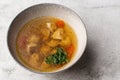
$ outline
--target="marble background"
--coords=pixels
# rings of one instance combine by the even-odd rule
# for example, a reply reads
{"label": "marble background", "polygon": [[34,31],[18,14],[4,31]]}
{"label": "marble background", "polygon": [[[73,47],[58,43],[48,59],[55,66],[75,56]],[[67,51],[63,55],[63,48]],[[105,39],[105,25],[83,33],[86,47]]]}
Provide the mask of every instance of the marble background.
{"label": "marble background", "polygon": [[[0,80],[120,80],[120,30],[120,0],[0,0]],[[17,14],[26,8],[33,5],[41,3],[47,3],[56,3],[64,5],[72,9],[81,16],[86,26],[87,31],[88,35],[88,42],[86,50],[84,54],[80,60],[72,67],[66,71],[55,74],[37,74],[26,70],[16,63],[10,54],[8,50],[6,40],[7,42],[7,32],[10,24]]]}

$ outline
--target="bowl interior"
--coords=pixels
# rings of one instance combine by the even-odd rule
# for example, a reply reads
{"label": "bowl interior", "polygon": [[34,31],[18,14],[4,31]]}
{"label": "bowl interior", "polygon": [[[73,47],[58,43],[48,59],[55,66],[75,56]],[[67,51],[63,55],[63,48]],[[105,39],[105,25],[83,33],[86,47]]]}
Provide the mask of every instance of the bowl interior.
{"label": "bowl interior", "polygon": [[[66,69],[72,65],[80,58],[84,51],[86,44],[87,39],[86,35],[86,31],[84,25],[81,20],[79,16],[73,11],[63,6],[55,4],[38,4],[40,5],[36,5],[29,8],[23,11],[18,15],[17,16],[14,20],[10,26],[8,33],[8,46],[11,53],[14,58],[22,65],[20,61],[19,62],[19,57],[15,54],[17,53],[16,50],[16,43],[15,45],[17,35],[19,31],[24,24],[30,20],[35,18],[37,17],[46,16],[50,16],[59,18],[63,20],[69,24],[73,29],[74,30],[76,35],[77,35],[78,43],[77,50],[75,55],[73,59],[69,64],[62,68],[56,71],[53,72],[56,72]],[[24,67],[26,67],[25,65]]]}

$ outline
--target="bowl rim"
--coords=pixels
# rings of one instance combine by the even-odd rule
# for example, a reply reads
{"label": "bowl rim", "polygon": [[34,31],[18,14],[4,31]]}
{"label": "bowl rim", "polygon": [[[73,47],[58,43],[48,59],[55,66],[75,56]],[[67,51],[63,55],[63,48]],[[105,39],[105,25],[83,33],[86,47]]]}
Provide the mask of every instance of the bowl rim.
{"label": "bowl rim", "polygon": [[[85,50],[87,45],[87,39],[88,41],[87,36],[87,30],[85,24],[79,15],[72,9],[64,5],[55,3],[38,3],[40,4],[35,4],[24,9],[17,14],[13,19],[9,26],[7,34],[7,45],[10,55],[13,57],[14,61],[25,69],[27,69],[29,71],[40,74],[49,74],[53,73],[51,74],[61,72],[66,70],[73,66],[75,64],[76,64],[79,59],[81,58],[84,53]],[[76,60],[76,62],[75,62],[70,66],[65,69],[63,68],[62,70],[58,70],[47,72],[41,72],[27,67],[17,60],[16,59],[14,55],[12,54],[9,44],[9,37],[8,39],[9,35],[11,26],[18,16],[25,11],[33,7],[40,6],[41,5],[53,5],[62,7],[74,13],[75,15],[76,16],[80,19],[83,25],[85,32],[86,39],[85,42],[84,48],[82,54],[81,52],[81,56],[79,56],[78,60]]]}

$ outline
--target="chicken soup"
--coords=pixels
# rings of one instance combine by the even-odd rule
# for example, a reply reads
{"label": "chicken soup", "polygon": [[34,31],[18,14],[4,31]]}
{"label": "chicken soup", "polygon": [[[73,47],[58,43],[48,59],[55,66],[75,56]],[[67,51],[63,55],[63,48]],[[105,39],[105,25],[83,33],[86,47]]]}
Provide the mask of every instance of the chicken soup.
{"label": "chicken soup", "polygon": [[60,19],[52,17],[40,17],[31,20],[26,23],[19,32],[16,41],[16,46],[19,58],[23,64],[28,66],[32,69],[34,69],[43,72],[48,72],[57,70],[64,66],[71,61],[71,60],[74,56],[77,46],[77,39],[74,30],[64,21]]}

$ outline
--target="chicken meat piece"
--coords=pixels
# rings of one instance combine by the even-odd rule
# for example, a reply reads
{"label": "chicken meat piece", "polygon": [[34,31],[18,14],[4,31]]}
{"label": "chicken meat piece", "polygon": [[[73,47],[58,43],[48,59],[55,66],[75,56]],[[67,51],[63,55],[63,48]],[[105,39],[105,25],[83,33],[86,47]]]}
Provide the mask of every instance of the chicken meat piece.
{"label": "chicken meat piece", "polygon": [[[27,45],[27,49],[26,49],[28,54],[30,54],[32,50],[30,50],[38,45],[35,43],[30,43]],[[35,50],[35,49],[34,48],[34,50]]]}
{"label": "chicken meat piece", "polygon": [[40,61],[39,54],[35,53],[34,53],[30,56],[30,60],[29,60],[31,65],[34,66],[38,66],[40,62],[39,59]]}
{"label": "chicken meat piece", "polygon": [[60,41],[58,40],[51,39],[50,41],[46,42],[47,45],[51,47],[55,47],[58,46]]}
{"label": "chicken meat piece", "polygon": [[43,37],[42,38],[43,41],[49,39],[50,34],[50,30],[46,28],[44,28],[40,30],[41,35],[39,35]]}
{"label": "chicken meat piece", "polygon": [[56,30],[51,37],[54,39],[62,40],[63,38],[63,29],[60,28]]}
{"label": "chicken meat piece", "polygon": [[48,22],[46,23],[47,27],[50,31],[51,32],[55,31],[57,27],[56,26],[55,24]]}
{"label": "chicken meat piece", "polygon": [[45,56],[46,56],[50,55],[51,47],[47,45],[44,45],[40,47],[40,53],[41,53]]}
{"label": "chicken meat piece", "polygon": [[35,43],[39,42],[40,37],[36,35],[31,35],[28,40],[29,43]]}

